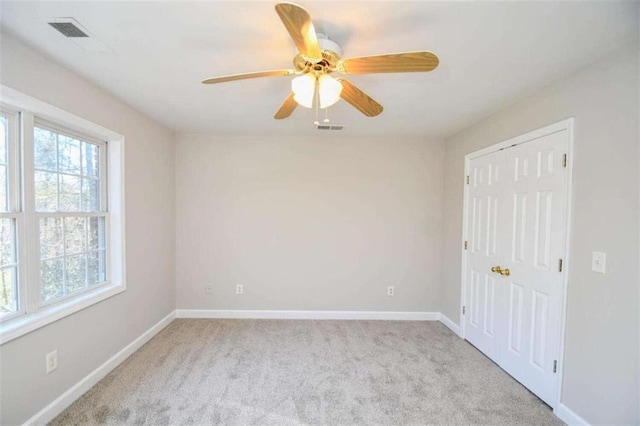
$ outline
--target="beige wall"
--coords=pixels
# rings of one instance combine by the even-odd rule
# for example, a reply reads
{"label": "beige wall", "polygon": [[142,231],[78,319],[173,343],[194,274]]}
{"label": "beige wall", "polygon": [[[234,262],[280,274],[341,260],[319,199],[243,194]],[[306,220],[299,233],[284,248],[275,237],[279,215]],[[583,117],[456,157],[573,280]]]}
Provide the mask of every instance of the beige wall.
{"label": "beige wall", "polygon": [[[94,85],[20,43],[6,34],[2,34],[0,79],[1,83],[125,135],[126,181],[126,215],[127,291],[1,346],[0,395],[0,425],[21,424],[95,369],[161,319],[175,309],[174,264],[175,249],[174,180],[174,157],[173,134],[165,128],[114,98]],[[58,369],[49,375],[45,374],[45,355],[54,349],[58,350]]]}
{"label": "beige wall", "polygon": [[[573,205],[571,236],[564,382],[562,399],[564,404],[588,421],[594,423],[626,424],[640,422],[638,407],[638,338],[638,187],[639,183],[638,144],[638,86],[639,76],[637,46],[544,89],[448,139],[446,143],[446,165],[445,177],[442,311],[455,322],[459,320],[464,158],[465,154],[569,117],[575,117],[575,139]],[[607,275],[593,274],[590,267],[592,250],[607,252]]]}
{"label": "beige wall", "polygon": [[[205,135],[181,135],[176,145],[177,235],[177,307],[184,309],[209,309],[438,311],[444,149],[441,141],[428,141],[418,138],[353,138],[319,132],[316,138],[240,137]],[[396,295],[388,298],[385,291],[388,285],[395,285]],[[244,296],[234,294],[237,283],[244,284]],[[214,285],[214,295],[205,295],[205,284]]]}

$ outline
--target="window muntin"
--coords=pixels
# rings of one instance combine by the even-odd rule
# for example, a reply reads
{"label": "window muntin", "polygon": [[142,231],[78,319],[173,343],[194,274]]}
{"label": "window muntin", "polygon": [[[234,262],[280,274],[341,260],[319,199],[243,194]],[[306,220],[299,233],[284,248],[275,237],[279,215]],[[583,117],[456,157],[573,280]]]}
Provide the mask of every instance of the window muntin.
{"label": "window muntin", "polygon": [[44,305],[63,300],[107,282],[107,251],[106,230],[108,219],[106,208],[106,190],[105,169],[106,145],[42,122],[37,121],[34,130],[33,144],[34,152],[34,193],[40,253],[40,303]]}

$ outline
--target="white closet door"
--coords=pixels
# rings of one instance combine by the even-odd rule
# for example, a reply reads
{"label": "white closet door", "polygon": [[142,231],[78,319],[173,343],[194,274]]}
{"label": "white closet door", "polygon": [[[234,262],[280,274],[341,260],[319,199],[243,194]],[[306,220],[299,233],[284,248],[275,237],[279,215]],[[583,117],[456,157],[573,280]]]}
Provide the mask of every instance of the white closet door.
{"label": "white closet door", "polygon": [[506,310],[503,314],[506,321],[506,337],[499,356],[499,365],[526,386],[547,403],[554,404],[556,399],[556,387],[555,361],[559,352],[562,291],[563,282],[560,261],[565,249],[565,191],[566,169],[563,165],[563,158],[568,148],[567,131],[561,131],[504,150],[504,200],[499,236],[499,250],[500,266],[510,269],[510,275],[499,277],[500,286],[504,288]]}
{"label": "white closet door", "polygon": [[504,197],[503,170],[503,153],[500,151],[474,159],[470,163],[467,222],[468,238],[466,279],[465,338],[488,356],[495,360],[499,356],[501,335],[505,334],[499,329],[502,325],[499,316],[500,289],[496,287],[498,277],[490,268],[498,263],[498,235],[501,205]]}
{"label": "white closet door", "polygon": [[[559,262],[565,251],[566,230],[565,223],[567,170],[562,163],[568,148],[568,131],[563,130],[470,160],[466,218],[468,247],[466,252],[464,333],[466,339],[543,400],[553,406],[556,401],[557,384],[556,363],[559,351],[562,304],[563,278]],[[499,266],[504,273],[493,272],[492,268]]]}

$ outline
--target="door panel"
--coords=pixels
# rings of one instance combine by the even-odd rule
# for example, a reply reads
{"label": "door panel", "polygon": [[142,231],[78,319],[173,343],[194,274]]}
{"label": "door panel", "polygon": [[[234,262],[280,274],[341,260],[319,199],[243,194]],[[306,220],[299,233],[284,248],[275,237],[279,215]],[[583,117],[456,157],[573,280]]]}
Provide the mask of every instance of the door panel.
{"label": "door panel", "polygon": [[531,342],[532,340],[530,362],[539,368],[544,371],[545,367],[546,340],[547,320],[548,295],[534,291],[533,292],[533,305],[532,310],[533,314],[532,321],[533,319],[532,328]]}
{"label": "door panel", "polygon": [[522,350],[523,300],[523,293],[524,291],[523,286],[511,281],[510,286],[509,309],[509,315],[508,328],[509,332],[508,339],[508,348],[513,354],[521,355]]}
{"label": "door panel", "polygon": [[485,274],[484,299],[484,326],[483,330],[486,335],[494,339],[495,302],[495,278]]}

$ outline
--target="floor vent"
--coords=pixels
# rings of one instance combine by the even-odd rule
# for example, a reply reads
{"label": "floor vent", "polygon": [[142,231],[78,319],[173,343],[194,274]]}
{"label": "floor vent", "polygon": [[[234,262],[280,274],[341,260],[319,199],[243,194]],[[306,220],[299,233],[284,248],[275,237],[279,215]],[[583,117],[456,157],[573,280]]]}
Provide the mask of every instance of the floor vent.
{"label": "floor vent", "polygon": [[316,126],[318,130],[342,130],[344,129],[344,125],[318,125]]}
{"label": "floor vent", "polygon": [[54,28],[66,37],[71,38],[78,38],[89,37],[89,35],[81,29],[80,29],[78,23],[71,19],[66,19],[64,20],[58,20],[54,22],[48,22],[48,24]]}

